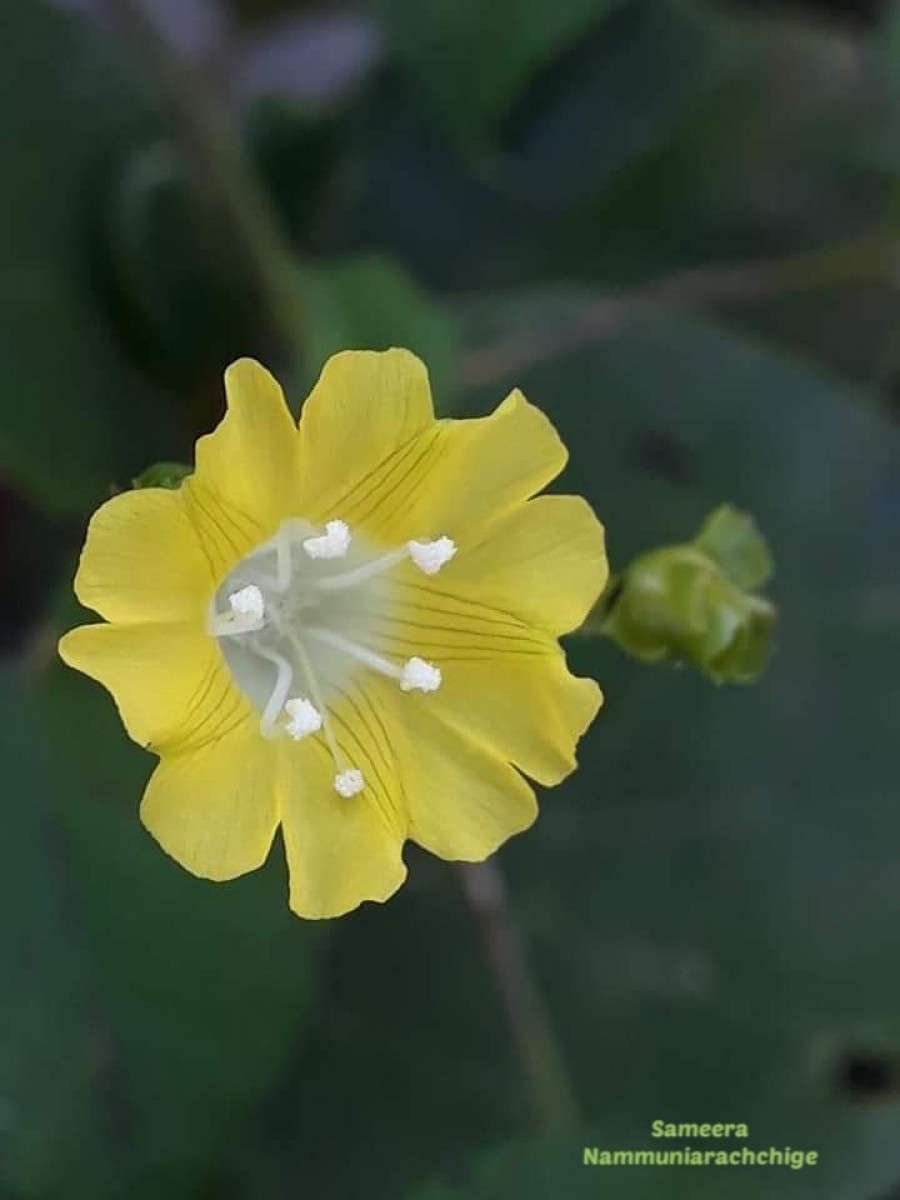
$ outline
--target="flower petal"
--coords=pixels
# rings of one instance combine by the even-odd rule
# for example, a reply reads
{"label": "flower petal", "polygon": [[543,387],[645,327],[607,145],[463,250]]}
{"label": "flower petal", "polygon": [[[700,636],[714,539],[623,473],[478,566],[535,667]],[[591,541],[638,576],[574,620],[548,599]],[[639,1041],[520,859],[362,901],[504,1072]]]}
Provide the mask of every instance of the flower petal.
{"label": "flower petal", "polygon": [[426,368],[407,351],[393,350],[384,353],[346,352],[330,359],[303,409],[300,426],[303,483],[298,504],[301,512],[317,522],[336,517],[362,529],[371,539],[386,544],[466,530],[479,525],[539,491],[562,470],[568,454],[548,418],[514,390],[492,415],[480,419],[434,421]]}
{"label": "flower petal", "polygon": [[278,822],[276,782],[277,746],[261,738],[256,721],[244,721],[236,730],[196,748],[165,756],[150,779],[139,810],[144,825],[170,856],[195,875],[214,880],[227,880],[258,868],[267,858]]}
{"label": "flower petal", "polygon": [[553,495],[539,497],[510,511],[486,530],[484,538],[476,544],[461,542],[457,555],[440,576],[443,587],[506,611],[557,636],[581,626],[609,578],[603,528],[586,501],[579,497]]}
{"label": "flower petal", "polygon": [[397,730],[397,741],[401,740],[405,790],[410,821],[409,836],[421,846],[444,859],[458,861],[483,861],[511,836],[529,827],[537,817],[537,804],[532,788],[512,766],[445,723],[430,708],[431,696],[395,696],[391,728]]}
{"label": "flower petal", "polygon": [[145,748],[159,750],[197,746],[222,737],[244,722],[252,710],[233,682],[216,644],[197,623],[182,623],[127,626],[101,624],[78,627],[61,638],[59,650],[64,662],[100,682],[112,694],[129,735]]}
{"label": "flower petal", "polygon": [[74,585],[79,601],[109,620],[125,622],[162,622],[189,619],[203,613],[214,588],[213,574],[177,492],[161,489],[145,489],[119,494],[101,506],[91,520]]}
{"label": "flower petal", "polygon": [[351,518],[360,522],[371,536],[389,544],[412,538],[421,539],[445,535],[464,540],[485,523],[500,517],[508,509],[531,497],[559,474],[567,460],[567,452],[549,419],[518,391],[513,391],[489,417],[441,422],[420,437],[409,450],[403,472],[393,472],[390,489],[382,488],[376,502]]}
{"label": "flower petal", "polygon": [[516,764],[523,772],[546,787],[557,784],[577,767],[575,752],[578,741],[594,719],[602,702],[602,694],[594,680],[575,677],[568,670],[561,652],[545,656],[502,662],[457,662],[443,670],[442,688],[427,700],[437,716],[490,753]]}
{"label": "flower petal", "polygon": [[335,517],[351,522],[394,490],[414,466],[420,450],[416,435],[436,429],[427,371],[423,363],[407,350],[391,349],[385,352],[349,351],[331,356],[303,407],[299,426],[302,479],[298,500],[300,512],[316,522]]}
{"label": "flower petal", "polygon": [[218,579],[248,551],[271,535],[291,511],[298,477],[298,434],[280,386],[267,370],[252,359],[241,359],[230,366],[225,373],[227,413],[215,431],[197,441],[196,472],[182,483],[181,493],[185,508],[197,527]]}
{"label": "flower petal", "polygon": [[476,661],[494,664],[496,670],[502,670],[509,660],[542,656],[558,651],[556,639],[547,631],[538,629],[514,614],[490,604],[483,603],[473,590],[471,595],[442,586],[440,580],[424,579],[411,565],[400,569],[376,604],[365,609],[363,618],[369,631],[368,642],[374,650],[392,659],[404,660],[416,656],[442,663]]}
{"label": "flower petal", "polygon": [[363,771],[367,786],[358,795],[344,799],[334,789],[335,764],[319,738],[309,738],[298,744],[280,743],[283,753],[278,782],[283,833],[290,878],[290,908],[300,916],[313,919],[335,917],[356,909],[364,900],[383,902],[396,892],[407,876],[402,857],[403,834],[394,819],[386,816],[378,796],[378,776],[369,760],[357,757],[351,761]]}

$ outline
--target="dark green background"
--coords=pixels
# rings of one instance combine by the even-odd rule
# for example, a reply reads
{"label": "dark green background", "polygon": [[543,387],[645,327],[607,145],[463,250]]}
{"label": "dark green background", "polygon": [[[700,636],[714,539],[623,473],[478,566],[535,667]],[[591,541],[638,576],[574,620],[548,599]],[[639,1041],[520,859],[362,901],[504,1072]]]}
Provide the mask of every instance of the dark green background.
{"label": "dark green background", "polygon": [[[900,168],[900,24],[889,5],[805,7],[661,0],[379,0],[370,4],[233,4],[225,98],[301,262],[305,359],[298,368],[254,300],[244,263],[197,196],[160,83],[138,47],[104,21],[37,0],[8,0],[0,17],[0,481],[0,761],[5,825],[0,842],[0,1195],[3,1199],[402,1200],[886,1199],[900,1180],[900,816],[897,739],[900,710],[900,452],[896,428],[900,298],[890,277]],[[263,355],[299,395],[326,355],[342,347],[408,344],[429,360],[443,413],[485,412],[516,384],[551,415],[572,451],[561,486],[587,495],[606,525],[614,568],[651,546],[686,540],[719,502],[751,510],[775,554],[779,641],[767,676],[754,688],[717,688],[692,672],[635,664],[608,642],[571,639],[573,667],[600,679],[608,703],[583,745],[579,773],[543,799],[542,820],[498,856],[574,1078],[584,1125],[552,1138],[536,1131],[502,1010],[453,869],[410,848],[410,882],[392,902],[322,926],[289,915],[280,851],[257,875],[221,887],[193,879],[162,855],[137,822],[137,802],[153,761],[127,741],[106,693],[55,662],[55,637],[79,617],[69,587],[86,520],[103,499],[155,460],[189,461],[193,439],[219,419],[222,367],[243,352]],[[827,280],[648,313],[628,309],[591,343],[508,367],[474,388],[474,353],[498,344],[549,345],[613,289],[626,295],[683,269],[800,255],[876,231],[886,247],[882,268],[841,287]],[[618,1170],[582,1167],[582,1147],[645,1148],[655,1120],[747,1122],[753,1145],[818,1149],[821,1165],[804,1171]],[[352,32],[314,55],[335,69],[316,94],[302,67],[321,28]],[[186,0],[169,34],[201,62],[188,28],[200,7]]]}

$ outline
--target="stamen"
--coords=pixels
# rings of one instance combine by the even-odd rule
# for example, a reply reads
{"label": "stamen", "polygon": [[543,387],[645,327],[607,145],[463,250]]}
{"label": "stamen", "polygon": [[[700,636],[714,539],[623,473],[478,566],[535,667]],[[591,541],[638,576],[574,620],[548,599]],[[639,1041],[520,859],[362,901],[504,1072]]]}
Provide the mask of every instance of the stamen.
{"label": "stamen", "polygon": [[287,659],[277,652],[248,641],[249,648],[259,656],[274,664],[277,669],[276,682],[260,718],[260,730],[263,737],[271,740],[277,733],[276,721],[283,709],[293,680],[293,668]]}
{"label": "stamen", "polygon": [[338,520],[333,520],[326,523],[324,535],[306,539],[303,543],[304,550],[312,559],[329,559],[342,558],[346,556],[351,540],[349,528],[345,522]]}
{"label": "stamen", "polygon": [[307,677],[307,681],[315,704],[309,706],[320,716],[322,730],[329,750],[335,765],[339,770],[335,777],[335,788],[339,794],[347,798],[359,793],[365,787],[363,775],[359,770],[346,767],[340,770],[342,762],[346,762],[339,749],[327,714],[327,709],[322,696],[309,655],[300,637],[287,626],[279,623],[279,629],[289,641],[295,652]]}
{"label": "stamen", "polygon": [[350,798],[360,793],[364,787],[364,779],[360,770],[350,769],[338,773],[335,777],[334,783],[335,789],[342,798]]}
{"label": "stamen", "polygon": [[407,549],[402,549],[392,551],[378,558],[346,572],[329,576],[316,580],[316,587],[321,590],[343,590],[381,575],[392,567],[401,562],[407,557]]}
{"label": "stamen", "polygon": [[208,632],[214,637],[232,636],[260,631],[265,625],[265,600],[261,590],[256,584],[250,584],[230,594],[228,598],[230,611],[222,614],[216,613],[212,604],[207,623]]}
{"label": "stamen", "polygon": [[233,593],[228,597],[230,608],[235,615],[250,617],[260,621],[265,613],[265,601],[261,590],[256,584],[250,584]]}
{"label": "stamen", "polygon": [[456,544],[449,537],[442,537],[434,541],[425,542],[411,541],[401,548],[387,553],[344,573],[332,575],[315,581],[316,587],[324,591],[350,588],[383,574],[409,556],[418,568],[428,575],[436,574],[457,552]]}
{"label": "stamen", "polygon": [[291,720],[286,726],[286,731],[292,739],[297,740],[316,732],[322,728],[323,720],[322,715],[309,700],[301,697],[297,697],[287,701],[283,708]]}
{"label": "stamen", "polygon": [[331,631],[317,627],[306,627],[304,634],[320,642],[331,646],[359,662],[372,668],[382,674],[400,681],[402,675],[401,669],[384,657],[342,636]]}
{"label": "stamen", "polygon": [[419,690],[426,693],[435,691],[441,686],[442,676],[440,669],[418,657],[411,657],[403,667],[400,679],[400,687],[402,691]]}
{"label": "stamen", "polygon": [[305,529],[309,527],[293,519],[283,521],[277,532],[275,539],[277,580],[276,585],[279,592],[283,593],[287,591],[292,580],[291,533],[299,527]]}
{"label": "stamen", "polygon": [[457,551],[454,541],[448,537],[443,536],[435,540],[425,542],[411,541],[406,544],[410,556],[415,565],[426,575],[434,575],[448,562],[453,558]]}
{"label": "stamen", "polygon": [[332,631],[315,627],[307,627],[305,634],[346,654],[362,664],[370,667],[381,674],[398,681],[402,691],[419,690],[425,692],[435,691],[440,687],[442,680],[441,670],[433,665],[418,657],[411,658],[401,668],[382,656]]}

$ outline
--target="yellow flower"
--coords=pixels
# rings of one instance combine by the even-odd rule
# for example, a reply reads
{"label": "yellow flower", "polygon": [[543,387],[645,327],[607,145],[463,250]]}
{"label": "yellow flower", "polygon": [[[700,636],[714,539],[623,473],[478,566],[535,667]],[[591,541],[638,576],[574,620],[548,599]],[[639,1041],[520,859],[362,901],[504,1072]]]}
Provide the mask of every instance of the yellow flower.
{"label": "yellow flower", "polygon": [[151,488],[118,495],[92,518],[75,583],[77,596],[109,622],[76,628],[61,639],[60,654],[67,663],[98,680],[113,694],[129,736],[161,757],[141,802],[141,820],[168,853],[197,876],[225,881],[261,866],[281,825],[289,868],[291,908],[304,917],[331,917],[392,895],[406,879],[401,847],[408,837],[446,860],[480,861],[536,818],[536,798],[520,771],[547,786],[557,783],[575,767],[574,746],[598,711],[602,696],[594,681],[571,676],[556,638],[581,624],[607,579],[602,528],[584,500],[569,496],[532,497],[562,470],[567,454],[549,421],[516,391],[484,420],[435,420],[426,369],[407,351],[341,353],[329,361],[295,425],[276,380],[255,361],[240,360],[225,372],[228,412],[216,431],[198,441],[195,472],[176,490]]}

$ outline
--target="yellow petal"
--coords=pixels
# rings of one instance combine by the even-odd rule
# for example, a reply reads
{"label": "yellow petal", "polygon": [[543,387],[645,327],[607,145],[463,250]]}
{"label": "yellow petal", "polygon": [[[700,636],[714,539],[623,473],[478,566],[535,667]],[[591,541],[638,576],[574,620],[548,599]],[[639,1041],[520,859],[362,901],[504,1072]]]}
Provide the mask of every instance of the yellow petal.
{"label": "yellow petal", "polygon": [[60,655],[66,663],[100,682],[112,694],[129,735],[138,743],[153,750],[200,745],[222,737],[246,720],[252,710],[231,679],[217,646],[198,623],[184,623],[125,626],[100,624],[75,628],[60,640]]}
{"label": "yellow petal", "polygon": [[558,650],[554,636],[506,610],[483,602],[475,593],[455,592],[442,585],[441,577],[426,580],[411,564],[404,564],[391,582],[391,589],[364,613],[366,625],[370,631],[367,642],[374,650],[392,659],[403,660],[416,655],[440,663],[475,661],[493,663],[499,672],[509,660],[541,657]]}
{"label": "yellow petal", "polygon": [[402,485],[423,451],[416,437],[425,431],[432,437],[435,427],[427,370],[420,360],[406,350],[392,349],[384,352],[348,351],[330,357],[303,407],[299,426],[302,479],[298,500],[300,511],[314,521],[338,518],[354,523],[373,505]]}
{"label": "yellow petal", "polygon": [[272,535],[285,517],[290,515],[298,476],[296,428],[278,383],[265,368],[251,359],[242,359],[231,365],[225,373],[227,413],[215,431],[197,441],[195,473],[182,484],[181,493],[186,510],[195,523],[218,580],[251,549]]}
{"label": "yellow petal", "polygon": [[[553,545],[547,546],[550,577],[559,588],[573,587],[573,599],[558,600],[543,578],[533,576],[533,565],[513,530],[521,521],[519,508],[504,523],[510,532],[509,555],[497,559],[497,587],[487,562],[470,575],[465,566],[461,573],[471,586],[464,587],[453,577],[455,558],[437,580],[425,579],[410,565],[399,571],[391,589],[363,618],[369,631],[367,645],[395,663],[419,656],[442,669],[442,688],[426,698],[433,712],[478,744],[549,786],[558,782],[575,768],[575,745],[598,711],[602,696],[595,682],[572,677],[550,626],[577,622],[598,591],[597,553],[602,554],[602,532],[589,510],[576,503],[549,504],[540,509],[549,518],[556,509],[574,516],[586,537],[574,541],[585,553],[584,563],[563,551],[555,559]],[[508,599],[512,579],[535,593],[518,604],[531,620],[513,611]],[[537,522],[549,540],[552,522]],[[543,615],[546,628],[539,629],[534,622]]]}
{"label": "yellow petal", "polygon": [[567,453],[550,421],[540,410],[528,403],[519,391],[513,391],[491,415],[485,418],[441,421],[409,447],[402,463],[350,519],[358,521],[371,537],[386,544],[447,535],[463,541],[471,538],[480,526],[503,515],[506,510],[531,497],[559,474],[567,459]]}
{"label": "yellow petal", "polygon": [[441,690],[425,699],[436,715],[491,753],[511,762],[544,786],[556,785],[576,768],[576,744],[596,716],[603,698],[595,681],[574,676],[567,670],[562,652],[539,657],[499,662],[457,661],[444,667]]}
{"label": "yellow petal", "polygon": [[515,768],[442,721],[430,705],[433,696],[414,694],[394,696],[392,729],[396,740],[396,752],[401,759],[410,824],[409,835],[414,841],[443,859],[461,861],[482,861],[510,837],[532,825],[538,813],[534,792]]}
{"label": "yellow petal", "polygon": [[[396,892],[407,876],[401,853],[403,834],[392,812],[385,813],[385,783],[395,801],[397,787],[391,757],[362,755],[341,726],[339,740],[354,756],[350,761],[365,774],[366,786],[360,794],[344,799],[334,789],[335,765],[320,738],[309,738],[299,743],[281,742],[282,757],[279,775],[279,793],[283,833],[290,880],[290,908],[300,916],[313,919],[335,917],[356,909],[364,901],[383,902]],[[382,750],[391,756],[386,743]]]}
{"label": "yellow petal", "polygon": [[227,734],[201,746],[163,758],[149,781],[140,809],[143,824],[171,857],[197,876],[215,880],[228,880],[259,867],[268,855],[278,822],[276,783],[277,747],[261,738],[256,721],[245,721]]}
{"label": "yellow petal", "polygon": [[607,582],[608,568],[604,545],[604,529],[585,500],[575,496],[541,496],[515,508],[485,530],[485,537],[476,543],[461,542],[456,556],[442,571],[439,582],[443,589],[464,595],[510,613],[558,636],[581,626]]}
{"label": "yellow petal", "polygon": [[455,533],[481,524],[542,489],[564,467],[567,454],[550,421],[515,390],[489,418],[435,422],[425,367],[407,351],[394,350],[383,353],[349,352],[332,357],[304,407],[300,425],[303,485],[298,495],[298,509],[315,521],[340,518],[382,544]]}
{"label": "yellow petal", "polygon": [[178,493],[162,489],[144,489],[121,494],[103,504],[91,520],[74,585],[79,601],[109,620],[125,622],[162,622],[189,619],[203,612],[215,587],[212,572],[198,541],[196,530],[186,515]]}

